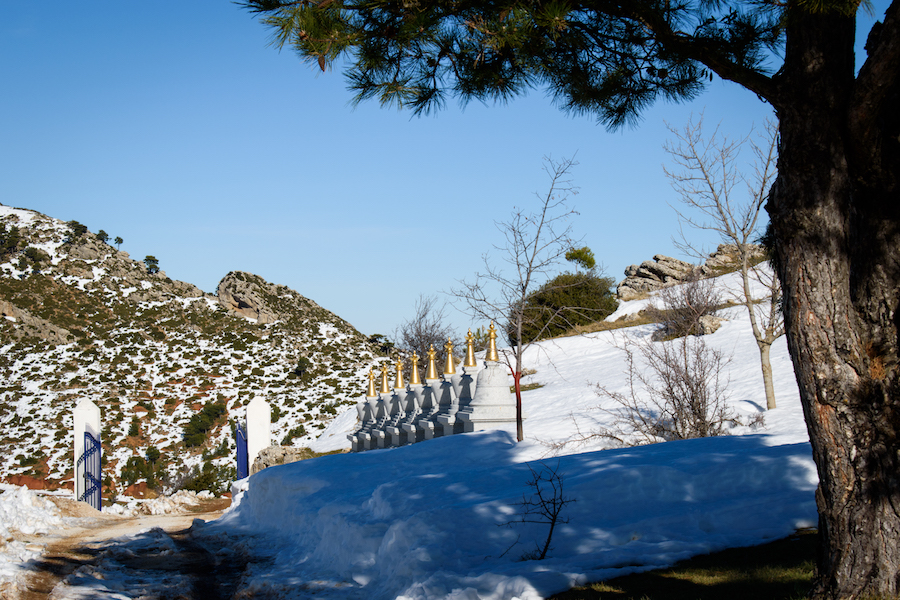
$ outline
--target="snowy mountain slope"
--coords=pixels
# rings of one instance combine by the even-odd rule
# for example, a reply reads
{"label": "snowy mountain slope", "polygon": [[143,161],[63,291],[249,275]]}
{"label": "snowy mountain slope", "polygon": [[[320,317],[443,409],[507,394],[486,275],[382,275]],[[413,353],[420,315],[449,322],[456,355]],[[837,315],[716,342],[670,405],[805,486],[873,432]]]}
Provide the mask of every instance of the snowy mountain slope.
{"label": "snowy mountain slope", "polygon": [[[594,408],[603,404],[594,385],[618,390],[627,384],[622,345],[647,340],[653,328],[643,326],[544,342],[529,350],[528,366],[537,368],[533,379],[544,386],[524,394],[526,440],[516,445],[506,433],[488,432],[451,436],[399,448],[330,456],[265,470],[240,483],[245,490],[229,513],[203,530],[210,536],[255,535],[258,551],[272,556],[273,565],[245,575],[246,593],[285,598],[538,599],[576,584],[669,564],[689,556],[729,547],[761,543],[816,524],[815,490],[817,478],[784,338],[775,343],[772,354],[779,408],[766,412],[762,428],[734,427],[730,436],[609,449],[606,439],[558,445],[609,421],[611,414]],[[730,381],[730,406],[738,413],[757,415],[766,407],[756,348],[744,309],[727,309],[728,322],[705,341],[733,356],[725,372]],[[527,484],[533,469],[540,472],[546,465],[564,477],[563,497],[572,499],[561,516],[569,521],[556,529],[547,560],[525,560],[525,555],[546,541],[546,524],[515,524],[523,501],[536,491]],[[338,418],[322,436],[335,445],[354,419]]]}
{"label": "snowy mountain slope", "polygon": [[[362,388],[368,368],[377,358],[366,338],[345,321],[284,286],[273,286],[251,274],[232,273],[227,277],[248,282],[279,319],[262,324],[225,309],[216,297],[185,283],[170,280],[162,273],[149,273],[146,267],[87,232],[74,236],[71,225],[34,212],[0,205],[0,224],[6,232],[17,226],[21,239],[14,251],[0,255],[0,404],[0,476],[8,481],[55,487],[72,478],[71,410],[82,397],[93,399],[101,408],[108,488],[121,493],[129,483],[145,482],[148,469],[171,488],[208,461],[224,486],[234,462],[230,420],[241,416],[252,397],[263,395],[273,406],[273,441],[306,445]],[[201,446],[186,449],[183,440],[186,425],[207,405],[223,401],[227,413],[216,420]],[[312,362],[309,371],[300,378],[294,371],[301,356]],[[149,447],[160,449],[161,459],[149,466],[144,458]]]}

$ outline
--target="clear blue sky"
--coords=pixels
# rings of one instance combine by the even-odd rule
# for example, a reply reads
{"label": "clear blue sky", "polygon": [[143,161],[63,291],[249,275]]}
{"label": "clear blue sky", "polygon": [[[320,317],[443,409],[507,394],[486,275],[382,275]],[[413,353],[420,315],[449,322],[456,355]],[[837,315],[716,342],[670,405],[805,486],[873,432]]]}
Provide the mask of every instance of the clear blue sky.
{"label": "clear blue sky", "polygon": [[[504,106],[452,105],[435,116],[420,118],[370,103],[353,108],[341,72],[319,73],[287,51],[279,52],[268,45],[270,33],[248,13],[226,0],[177,0],[26,3],[0,0],[0,203],[35,210],[124,238],[122,248],[138,260],[153,254],[167,274],[213,293],[220,279],[231,270],[245,270],[294,289],[351,322],[364,333],[388,333],[411,315],[419,294],[441,294],[482,267],[481,256],[501,240],[494,221],[507,219],[513,207],[534,205],[534,192],[547,191],[541,157],[577,157],[574,229],[618,282],[626,265],[642,262],[659,253],[680,256],[670,240],[677,231],[673,192],[660,167],[667,158],[661,147],[670,136],[664,122],[679,126],[704,109],[707,121],[737,135],[764,121],[772,111],[749,92],[717,79],[695,103],[658,104],[644,114],[640,127],[610,133],[589,118],[566,116],[540,90]],[[471,325],[468,317],[451,310],[452,322],[461,329]],[[878,0],[875,13],[880,18],[889,2]]]}

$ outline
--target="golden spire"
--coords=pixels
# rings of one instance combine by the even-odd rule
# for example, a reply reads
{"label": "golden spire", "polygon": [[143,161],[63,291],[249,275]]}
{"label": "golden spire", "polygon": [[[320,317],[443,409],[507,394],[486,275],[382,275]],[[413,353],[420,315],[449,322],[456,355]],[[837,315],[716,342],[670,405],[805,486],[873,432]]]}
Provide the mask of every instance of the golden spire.
{"label": "golden spire", "polygon": [[366,393],[367,397],[374,397],[377,395],[375,387],[375,374],[371,366],[368,375],[368,389]]}
{"label": "golden spire", "polygon": [[455,365],[455,361],[453,355],[453,346],[452,339],[448,338],[448,342],[444,347],[447,353],[446,358],[444,370],[444,375],[451,375],[456,374]]}
{"label": "golden spire", "polygon": [[403,363],[399,357],[396,364],[396,375],[394,387],[396,389],[402,389],[406,387],[403,380],[403,371],[402,373]]}
{"label": "golden spire", "polygon": [[382,364],[381,375],[381,387],[380,392],[385,394],[390,393],[388,378],[388,363],[386,362]]}
{"label": "golden spire", "polygon": [[477,364],[474,353],[474,337],[470,328],[466,337],[466,356],[463,367],[477,367]]}
{"label": "golden spire", "polygon": [[428,357],[428,364],[426,372],[426,379],[437,379],[439,376],[437,371],[435,362],[436,352],[432,344],[429,349],[427,353]]}
{"label": "golden spire", "polygon": [[421,384],[418,368],[418,362],[419,358],[416,352],[414,352],[411,359],[411,374],[410,385],[417,385]]}
{"label": "golden spire", "polygon": [[488,361],[499,362],[499,357],[496,345],[497,332],[492,321],[489,328],[489,344],[485,360]]}

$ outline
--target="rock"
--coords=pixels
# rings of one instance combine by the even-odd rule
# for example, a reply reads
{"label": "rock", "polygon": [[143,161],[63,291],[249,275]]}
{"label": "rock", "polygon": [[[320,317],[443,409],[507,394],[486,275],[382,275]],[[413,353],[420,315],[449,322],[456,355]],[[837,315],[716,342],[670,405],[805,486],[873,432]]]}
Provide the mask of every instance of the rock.
{"label": "rock", "polygon": [[204,295],[203,291],[198,287],[192,284],[185,282],[174,280],[172,282],[172,287],[177,295],[188,298],[198,298]]}
{"label": "rock", "polygon": [[67,246],[68,250],[68,256],[70,259],[91,260],[98,260],[110,254],[114,253],[114,249],[110,246],[98,240],[92,236],[83,236]]}
{"label": "rock", "polygon": [[701,329],[701,335],[706,335],[711,334],[718,330],[726,319],[719,317],[709,315],[705,315],[700,317],[698,321]]}
{"label": "rock", "polygon": [[217,289],[218,302],[225,308],[247,318],[256,320],[260,324],[272,323],[278,319],[275,312],[266,305],[264,298],[268,293],[264,288],[269,285],[259,277],[251,274],[238,271],[234,271],[226,275],[220,282]]}
{"label": "rock", "polygon": [[[712,277],[736,270],[740,268],[740,257],[736,244],[720,244],[715,252],[711,253],[704,264],[701,268],[701,274],[706,277]],[[765,259],[766,253],[764,247],[754,244],[749,246],[750,264],[755,264]]]}
{"label": "rock", "polygon": [[271,446],[262,450],[251,466],[250,473],[253,474],[267,467],[295,462],[302,460],[310,457],[310,452],[308,448],[300,448],[288,446]]}
{"label": "rock", "polygon": [[[736,245],[720,244],[715,252],[711,253],[703,265],[699,268],[687,262],[660,254],[654,256],[652,261],[645,261],[639,265],[631,265],[625,269],[626,278],[617,285],[617,296],[620,301],[639,299],[656,290],[683,282],[695,274],[705,278],[713,277],[736,270],[741,265]],[[765,249],[758,245],[750,245],[751,264],[756,264],[765,258]]]}
{"label": "rock", "polygon": [[220,305],[227,309],[247,318],[256,320],[260,324],[272,323],[280,320],[310,318],[320,319],[327,312],[313,301],[282,285],[269,283],[259,276],[247,272],[234,271],[225,276],[220,282],[217,289],[217,295]]}
{"label": "rock", "polygon": [[617,287],[617,296],[619,300],[624,301],[640,298],[653,291],[682,282],[691,276],[695,271],[694,265],[665,255],[658,254],[654,256],[652,261],[645,261],[639,265],[632,265],[625,269],[626,278]]}
{"label": "rock", "polygon": [[72,336],[69,331],[33,315],[29,311],[20,308],[6,301],[0,300],[0,317],[12,319],[13,335],[18,338],[29,337],[37,337],[45,340],[55,345],[67,343]]}

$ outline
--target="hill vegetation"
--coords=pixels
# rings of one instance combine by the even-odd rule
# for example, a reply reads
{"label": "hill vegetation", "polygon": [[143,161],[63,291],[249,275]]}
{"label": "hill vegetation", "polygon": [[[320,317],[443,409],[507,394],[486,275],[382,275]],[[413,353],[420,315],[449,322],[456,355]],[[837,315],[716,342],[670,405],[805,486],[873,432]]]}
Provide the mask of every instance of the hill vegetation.
{"label": "hill vegetation", "polygon": [[225,480],[234,463],[232,426],[253,397],[262,396],[273,406],[273,443],[286,439],[302,447],[319,433],[343,405],[351,405],[363,390],[364,375],[377,356],[373,345],[349,323],[287,287],[268,283],[254,274],[234,272],[224,277],[216,295],[205,293],[189,283],[171,280],[164,273],[107,244],[108,234],[97,236],[75,221],[65,223],[37,212],[0,206],[0,390],[0,477],[6,481],[53,488],[72,483],[72,407],[85,396],[100,405],[103,430],[105,493],[142,492],[146,483],[167,490],[190,486],[195,477]]}

